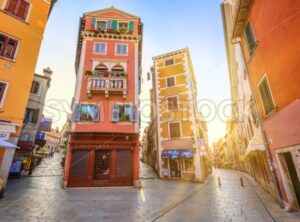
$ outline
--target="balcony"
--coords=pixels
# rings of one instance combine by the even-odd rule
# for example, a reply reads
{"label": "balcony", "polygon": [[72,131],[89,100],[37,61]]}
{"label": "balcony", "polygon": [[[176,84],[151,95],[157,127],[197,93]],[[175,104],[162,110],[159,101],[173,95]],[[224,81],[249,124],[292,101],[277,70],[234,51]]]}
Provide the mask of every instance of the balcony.
{"label": "balcony", "polygon": [[127,77],[88,77],[87,90],[87,94],[89,98],[93,95],[98,95],[103,93],[107,99],[108,97],[109,99],[109,95],[122,95],[125,100],[127,97]]}

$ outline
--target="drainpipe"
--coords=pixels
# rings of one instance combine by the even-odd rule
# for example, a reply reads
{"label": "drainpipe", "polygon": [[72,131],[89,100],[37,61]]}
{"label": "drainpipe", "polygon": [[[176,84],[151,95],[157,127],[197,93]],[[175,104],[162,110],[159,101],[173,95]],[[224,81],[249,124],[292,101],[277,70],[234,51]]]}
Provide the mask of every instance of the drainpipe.
{"label": "drainpipe", "polygon": [[[255,110],[257,115],[261,133],[264,144],[266,148],[266,157],[269,165],[273,183],[275,188],[275,193],[277,201],[280,207],[280,208],[284,208],[284,207],[280,190],[278,183],[278,180],[275,174],[273,164],[273,160],[270,149],[269,145],[265,131],[263,123],[262,118],[260,115],[257,100],[254,92],[254,88],[250,77],[248,68],[244,56],[243,56],[246,72],[250,85],[251,92],[253,96],[253,98],[255,105]],[[244,54],[244,52],[240,39],[235,42],[240,45],[239,46]]]}

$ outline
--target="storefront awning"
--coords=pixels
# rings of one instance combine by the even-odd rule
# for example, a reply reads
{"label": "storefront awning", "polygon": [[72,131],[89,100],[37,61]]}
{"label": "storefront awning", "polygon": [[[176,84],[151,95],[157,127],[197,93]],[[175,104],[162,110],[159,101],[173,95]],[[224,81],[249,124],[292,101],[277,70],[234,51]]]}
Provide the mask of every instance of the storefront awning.
{"label": "storefront awning", "polygon": [[20,140],[20,142],[19,140],[17,144],[18,146],[19,148],[20,146],[20,151],[32,151],[32,150],[34,146],[32,141],[24,141]]}
{"label": "storefront awning", "polygon": [[183,158],[192,158],[194,153],[194,150],[192,149],[179,149],[177,150],[163,150],[161,156],[162,159],[167,159],[169,158],[174,159],[182,157]]}
{"label": "storefront awning", "polygon": [[258,151],[265,151],[265,147],[264,145],[261,137],[257,135],[255,135],[250,141],[246,150],[245,154],[245,158],[250,154],[253,152]]}
{"label": "storefront awning", "polygon": [[17,146],[11,143],[7,142],[3,140],[0,140],[0,147],[5,148],[19,148]]}

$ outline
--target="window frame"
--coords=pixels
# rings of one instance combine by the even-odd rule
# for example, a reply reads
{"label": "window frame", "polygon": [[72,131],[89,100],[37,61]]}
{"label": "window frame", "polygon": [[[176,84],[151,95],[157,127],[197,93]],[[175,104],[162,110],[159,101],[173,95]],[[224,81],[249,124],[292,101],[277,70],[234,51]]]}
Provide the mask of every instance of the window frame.
{"label": "window frame", "polygon": [[[122,56],[127,56],[129,52],[129,45],[126,43],[115,43],[115,55]],[[126,53],[118,53],[118,46],[121,45],[126,45]]]}
{"label": "window frame", "polygon": [[[17,54],[20,46],[20,40],[16,38],[6,34],[2,32],[0,32],[0,36],[1,35],[5,38],[3,44],[2,49],[0,49],[0,58],[1,58],[14,62],[16,61]],[[6,47],[8,44],[9,40],[17,41],[16,42],[16,46],[14,46],[13,50],[13,55],[10,57],[4,55],[5,50],[6,52]]]}
{"label": "window frame", "polygon": [[9,83],[5,81],[0,81],[0,83],[6,84],[5,85],[5,89],[3,91],[2,97],[0,99],[0,108],[3,108],[7,93],[9,85]]}
{"label": "window frame", "polygon": [[[172,77],[167,77],[166,80],[166,85],[169,89],[169,87],[174,87],[176,84],[176,77],[174,76],[170,76]],[[169,85],[168,83],[168,79],[174,79],[174,85]]]}
{"label": "window frame", "polygon": [[[96,42],[95,41],[93,50],[94,54],[106,55],[107,53],[107,43],[103,42]],[[98,44],[103,44],[105,47],[105,51],[103,52],[98,52],[96,51],[97,45]]]}
{"label": "window frame", "polygon": [[[173,58],[171,58],[164,61],[164,66],[166,67],[171,66],[175,64],[175,59]],[[168,61],[172,61],[172,64],[167,64],[167,62],[170,62]]]}
{"label": "window frame", "polygon": [[[169,111],[174,111],[179,110],[179,96],[177,95],[172,95],[174,96],[169,96],[166,98],[167,102],[167,107]],[[172,98],[176,98],[177,106],[176,108],[170,108],[169,105],[169,99],[174,99]]]}
{"label": "window frame", "polygon": [[[269,81],[266,74],[264,75],[263,76],[259,82],[257,88],[258,86],[258,89],[260,97],[262,104],[262,108],[263,106],[264,113],[266,116],[270,115],[276,111],[276,105],[272,92]],[[274,108],[267,113],[266,110],[266,107],[265,106],[263,97],[261,93],[260,87],[264,81],[264,80],[266,81],[270,95],[271,102],[272,102],[274,107],[272,107]]]}
{"label": "window frame", "polygon": [[[96,20],[96,28],[100,30],[107,30],[108,25],[107,24],[108,21],[106,20]],[[100,29],[98,26],[98,22],[99,23],[102,22],[104,23],[105,21],[105,28],[104,29]]]}
{"label": "window frame", "polygon": [[[30,92],[31,95],[35,95],[39,96],[41,91],[41,82],[37,80],[33,80],[32,83],[31,87]],[[39,86],[38,91],[35,93],[32,92],[33,83],[35,82],[39,84]]]}
{"label": "window frame", "polygon": [[[8,10],[8,5],[11,0],[5,0],[3,3],[3,4],[1,9],[6,13],[12,16],[21,21],[28,23],[31,12],[32,6],[32,4],[30,0],[18,0],[17,6],[16,7],[14,13],[8,11],[7,8]],[[20,7],[21,1],[25,1],[24,2],[28,3],[28,8],[26,9],[25,16],[24,18],[18,16],[16,12],[18,11]]]}
{"label": "window frame", "polygon": [[[257,46],[257,42],[253,27],[250,21],[248,21],[245,26],[244,31],[244,37],[246,41],[247,49],[248,47],[248,52],[250,56],[254,53]],[[254,44],[252,48],[251,48],[250,44],[253,42],[250,43],[248,37],[247,38],[247,33],[246,31],[248,27],[250,27],[249,31],[251,32],[249,33],[253,39],[254,40],[253,44]]]}
{"label": "window frame", "polygon": [[[181,121],[172,121],[174,122],[170,122],[168,123],[169,137],[170,140],[177,140],[181,138],[182,138],[182,130]],[[179,133],[180,133],[179,137],[171,137],[171,125],[174,124],[179,124]]]}

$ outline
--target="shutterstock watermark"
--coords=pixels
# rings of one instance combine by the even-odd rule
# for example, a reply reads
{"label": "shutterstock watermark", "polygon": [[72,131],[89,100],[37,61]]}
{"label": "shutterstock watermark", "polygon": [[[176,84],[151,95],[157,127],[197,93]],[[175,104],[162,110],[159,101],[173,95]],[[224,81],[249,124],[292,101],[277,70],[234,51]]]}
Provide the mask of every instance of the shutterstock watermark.
{"label": "shutterstock watermark", "polygon": [[[138,108],[140,116],[141,123],[146,124],[153,118],[160,117],[163,121],[168,122],[179,120],[186,120],[193,116],[200,118],[208,123],[216,120],[217,119],[225,122],[232,118],[232,110],[234,109],[239,112],[239,119],[234,121],[244,121],[245,117],[253,121],[257,120],[256,116],[257,116],[255,109],[253,107],[253,101],[246,102],[243,100],[233,102],[231,99],[225,99],[218,102],[208,99],[201,99],[197,101],[185,100],[179,99],[179,96],[171,96],[160,100],[159,106],[155,103],[148,99],[143,99],[141,100]],[[72,111],[71,103],[67,100],[49,99],[45,102],[44,111],[45,116],[53,119],[53,123],[57,123],[59,122],[68,115],[72,115],[73,109]],[[92,102],[90,104],[96,105],[100,106],[100,115],[104,115],[102,106],[105,104],[103,101],[98,103]],[[121,103],[130,106],[135,104],[129,101],[125,101]],[[111,106],[108,110],[113,113],[113,102],[109,102],[109,106]],[[113,115],[107,115],[99,120],[101,121],[105,120]],[[87,100],[84,104],[89,104]],[[120,104],[120,101],[115,103]],[[93,113],[93,110],[88,111]],[[85,113],[85,110],[81,111]]]}

